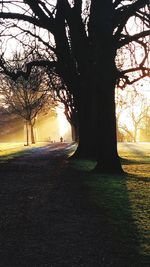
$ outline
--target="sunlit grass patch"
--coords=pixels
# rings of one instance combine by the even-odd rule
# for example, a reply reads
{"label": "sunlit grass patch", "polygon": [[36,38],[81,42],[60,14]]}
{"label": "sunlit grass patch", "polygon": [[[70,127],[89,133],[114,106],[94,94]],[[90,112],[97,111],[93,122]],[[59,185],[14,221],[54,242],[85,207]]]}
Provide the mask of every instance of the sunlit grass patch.
{"label": "sunlit grass patch", "polygon": [[139,175],[134,177],[130,177],[127,182],[127,187],[128,191],[129,199],[132,209],[133,218],[135,222],[138,231],[140,242],[140,252],[143,254],[150,255],[150,180],[144,180],[145,176],[144,175],[143,180]]}
{"label": "sunlit grass patch", "polygon": [[112,237],[118,244],[118,254],[124,247],[127,254],[132,255],[136,255],[135,264],[137,261],[137,267],[140,259],[142,263],[148,263],[148,256],[150,256],[150,179],[150,159],[149,154],[150,144],[145,144],[143,150],[143,145],[126,145],[122,144],[119,148],[119,155],[123,158],[122,162],[123,168],[126,173],[124,176],[111,175],[107,175],[91,172],[95,165],[95,161],[74,161],[73,166],[80,174],[82,180],[87,187],[90,200],[93,204],[100,208],[100,212],[103,214],[110,229]]}
{"label": "sunlit grass patch", "polygon": [[0,143],[0,161],[4,161],[10,159],[12,159],[14,156],[19,154],[25,150],[25,146],[21,143]]}
{"label": "sunlit grass patch", "polygon": [[0,162],[3,162],[13,158],[16,157],[23,155],[23,154],[32,153],[32,149],[35,148],[40,147],[46,145],[46,143],[41,143],[43,142],[35,144],[34,145],[26,146],[22,143],[0,143]]}
{"label": "sunlit grass patch", "polygon": [[124,152],[123,143],[120,152],[120,156],[124,158],[125,157],[129,159],[128,164],[123,164],[124,170],[128,173],[127,186],[129,200],[132,208],[132,212],[134,221],[138,231],[140,243],[140,253],[146,255],[150,254],[150,145],[148,142],[143,144],[135,144],[135,146],[132,144],[130,149],[130,145],[127,146],[129,150]]}

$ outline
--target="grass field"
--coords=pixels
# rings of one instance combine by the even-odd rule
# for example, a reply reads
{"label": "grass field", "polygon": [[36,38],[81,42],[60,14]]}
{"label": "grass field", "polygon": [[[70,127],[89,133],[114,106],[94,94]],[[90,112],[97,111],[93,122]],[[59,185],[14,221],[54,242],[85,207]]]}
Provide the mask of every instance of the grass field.
{"label": "grass field", "polygon": [[[79,160],[77,161],[73,161],[73,167],[78,170],[84,183],[87,187],[88,192],[91,204],[99,208],[102,212],[104,216],[106,225],[107,224],[116,243],[116,253],[121,253],[122,250],[126,251],[126,255],[136,257],[135,262],[136,266],[145,266],[150,266],[148,263],[150,259],[150,143],[135,144],[125,143],[127,144],[121,143],[118,146],[119,154],[122,159],[122,165],[126,175],[120,176],[104,175],[91,172],[96,162]],[[140,260],[142,264],[138,264]]]}
{"label": "grass field", "polygon": [[123,167],[126,173],[127,173],[126,178],[126,184],[130,206],[131,207],[132,215],[137,231],[139,239],[140,248],[140,253],[144,255],[150,255],[150,144],[146,143],[140,144],[127,144],[126,145],[120,144],[119,146],[120,156],[123,157],[122,164],[123,162]]}

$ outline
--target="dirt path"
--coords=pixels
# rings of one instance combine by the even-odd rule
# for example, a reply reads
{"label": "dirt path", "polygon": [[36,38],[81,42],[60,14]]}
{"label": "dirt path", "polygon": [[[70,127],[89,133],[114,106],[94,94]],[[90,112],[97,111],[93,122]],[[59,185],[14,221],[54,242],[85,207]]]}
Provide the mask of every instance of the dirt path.
{"label": "dirt path", "polygon": [[118,267],[127,266],[125,259],[122,259],[112,253],[113,244],[111,234],[107,229],[102,214],[90,206],[86,197],[86,192],[79,180],[81,178],[70,172],[68,168],[67,154],[70,148],[66,145],[61,145],[54,147],[48,147],[34,149],[32,155],[31,153],[9,161],[0,165],[0,262],[0,267],[42,267],[46,266],[51,267],[100,267],[111,266]]}

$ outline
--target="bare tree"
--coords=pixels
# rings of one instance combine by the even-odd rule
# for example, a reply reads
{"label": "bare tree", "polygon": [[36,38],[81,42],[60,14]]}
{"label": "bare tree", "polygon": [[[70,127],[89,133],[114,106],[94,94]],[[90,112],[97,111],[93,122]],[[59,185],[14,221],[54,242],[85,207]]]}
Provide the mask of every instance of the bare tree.
{"label": "bare tree", "polygon": [[[96,169],[103,172],[118,172],[122,171],[117,151],[116,140],[116,127],[115,114],[114,89],[117,83],[121,88],[142,78],[149,75],[148,59],[149,45],[149,0],[136,0],[132,1],[120,0],[93,0],[89,1],[77,0],[72,1],[68,0],[47,1],[39,0],[35,1],[31,0],[19,0],[17,1],[0,1],[1,13],[0,11],[1,25],[1,50],[2,50],[0,62],[1,70],[10,75],[15,79],[20,75],[28,76],[33,65],[43,65],[49,68],[55,68],[56,73],[63,79],[75,101],[76,108],[78,112],[79,138],[79,145],[75,155],[82,157],[96,157],[98,163]],[[9,43],[9,37],[18,40],[26,47],[32,45],[36,48],[37,42],[40,43],[42,48],[45,47],[45,51],[50,51],[53,56],[53,60],[41,51],[37,51],[40,55],[40,60],[30,60],[30,56],[26,59],[26,63],[21,71],[14,72],[12,66],[7,65],[6,52],[6,42]],[[120,51],[125,55],[124,50],[128,50],[126,59],[123,55],[121,60],[117,56]],[[142,51],[139,58],[137,52],[139,49]],[[134,29],[130,29],[130,23],[133,23]],[[32,38],[36,38],[36,43]]]}
{"label": "bare tree", "polygon": [[35,142],[34,130],[34,126],[36,121],[36,117],[42,110],[46,104],[50,107],[52,103],[49,93],[49,89],[48,85],[45,80],[43,81],[45,73],[42,71],[34,68],[30,74],[27,80],[20,76],[15,82],[9,77],[5,75],[0,75],[0,92],[3,98],[3,102],[8,112],[12,112],[23,118],[25,120],[26,130],[26,135],[27,145],[29,145],[29,130],[31,134],[31,143],[34,144]]}
{"label": "bare tree", "polygon": [[150,110],[149,108],[148,112],[145,117],[143,121],[142,120],[142,125],[140,131],[140,140],[146,142],[150,142]]}
{"label": "bare tree", "polygon": [[[125,136],[127,134],[133,142],[137,142],[138,138],[139,140],[138,133],[143,126],[144,122],[148,116],[149,110],[148,100],[146,98],[143,94],[135,90],[129,89],[131,90],[127,90],[122,94],[120,93],[118,98],[116,99],[117,107],[117,118],[118,130],[121,129]],[[123,113],[124,115],[124,120],[120,118]],[[130,126],[129,124],[130,121]]]}

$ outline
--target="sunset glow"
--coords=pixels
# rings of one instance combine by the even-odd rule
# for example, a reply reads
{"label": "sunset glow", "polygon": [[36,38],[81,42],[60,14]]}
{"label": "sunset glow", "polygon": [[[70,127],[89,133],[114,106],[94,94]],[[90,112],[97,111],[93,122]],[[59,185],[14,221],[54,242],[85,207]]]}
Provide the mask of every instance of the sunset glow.
{"label": "sunset glow", "polygon": [[66,118],[64,112],[64,108],[62,104],[60,104],[56,109],[56,110],[58,117],[59,134],[61,136],[64,138],[64,135],[70,130],[70,126],[69,123]]}

